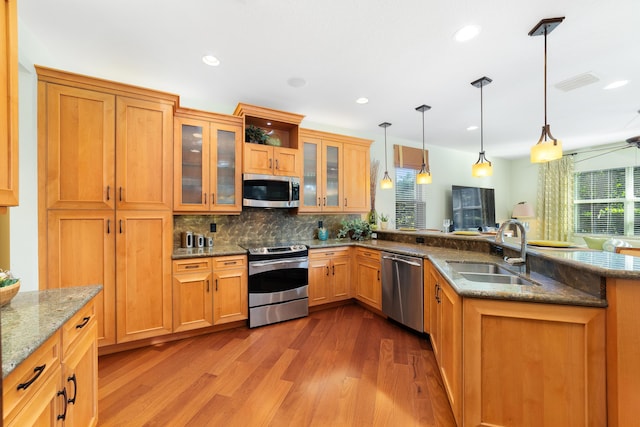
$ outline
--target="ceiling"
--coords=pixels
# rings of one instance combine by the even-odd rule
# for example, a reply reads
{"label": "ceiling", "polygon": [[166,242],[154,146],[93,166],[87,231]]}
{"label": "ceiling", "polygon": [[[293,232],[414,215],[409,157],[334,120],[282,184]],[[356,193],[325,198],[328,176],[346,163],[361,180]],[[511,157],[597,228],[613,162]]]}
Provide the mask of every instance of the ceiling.
{"label": "ceiling", "polygon": [[[543,73],[544,37],[531,37],[527,34],[542,18],[567,17],[548,37],[548,121],[553,135],[562,140],[565,150],[623,141],[640,133],[640,0],[532,0],[524,1],[502,0],[322,0],[193,0],[171,1],[145,0],[18,0],[19,22],[42,46],[49,56],[33,59],[42,65],[180,94],[182,106],[232,114],[238,101],[306,115],[302,125],[382,140],[381,122],[392,122],[387,131],[388,138],[422,142],[422,115],[414,108],[425,103],[433,108],[424,114],[426,144],[473,152],[479,151],[480,130],[468,131],[467,127],[480,124],[480,90],[469,83],[486,75],[494,81],[483,89],[484,143],[488,158],[528,156],[530,146],[538,140],[544,120]],[[599,81],[568,91],[559,90],[554,85],[590,72]],[[464,44],[453,40],[454,32],[469,23],[481,26],[480,35]],[[222,62],[216,68],[205,65],[201,59],[204,54],[213,54]],[[625,87],[604,91],[603,86],[620,79],[630,80]],[[288,82],[292,78],[303,79],[307,85],[293,88]],[[354,100],[367,96],[369,103],[361,106]]]}

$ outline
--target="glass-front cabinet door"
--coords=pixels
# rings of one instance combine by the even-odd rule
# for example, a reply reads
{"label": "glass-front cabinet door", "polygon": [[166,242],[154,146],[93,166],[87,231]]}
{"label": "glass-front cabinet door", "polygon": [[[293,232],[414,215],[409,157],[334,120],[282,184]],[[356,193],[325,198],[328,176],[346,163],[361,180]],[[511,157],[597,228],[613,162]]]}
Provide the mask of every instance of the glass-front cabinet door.
{"label": "glass-front cabinet door", "polygon": [[322,211],[341,211],[343,205],[342,201],[343,195],[342,180],[340,180],[342,163],[342,144],[338,142],[323,141],[323,158],[322,162],[323,172],[323,186]]}
{"label": "glass-front cabinet door", "polygon": [[175,140],[174,163],[176,167],[174,181],[174,209],[182,211],[204,211],[208,210],[207,194],[209,153],[208,155],[209,122],[201,122],[185,118],[175,118]]}
{"label": "glass-front cabinet door", "polygon": [[224,124],[211,123],[211,130],[211,169],[210,176],[211,182],[210,189],[210,211],[240,212],[242,207],[241,164],[240,166],[242,143],[242,127]]}
{"label": "glass-front cabinet door", "polygon": [[301,138],[303,142],[303,180],[300,212],[314,212],[323,210],[321,202],[322,197],[321,192],[322,188],[321,181],[322,176],[321,155],[321,140],[312,138]]}

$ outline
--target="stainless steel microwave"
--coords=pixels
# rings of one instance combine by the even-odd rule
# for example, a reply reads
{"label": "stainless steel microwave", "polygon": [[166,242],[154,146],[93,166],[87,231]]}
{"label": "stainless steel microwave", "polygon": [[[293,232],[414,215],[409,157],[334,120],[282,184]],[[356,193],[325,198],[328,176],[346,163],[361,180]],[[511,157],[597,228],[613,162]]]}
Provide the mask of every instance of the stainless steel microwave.
{"label": "stainless steel microwave", "polygon": [[270,208],[292,208],[299,207],[300,201],[300,178],[288,176],[279,176],[256,174],[243,174],[243,206]]}

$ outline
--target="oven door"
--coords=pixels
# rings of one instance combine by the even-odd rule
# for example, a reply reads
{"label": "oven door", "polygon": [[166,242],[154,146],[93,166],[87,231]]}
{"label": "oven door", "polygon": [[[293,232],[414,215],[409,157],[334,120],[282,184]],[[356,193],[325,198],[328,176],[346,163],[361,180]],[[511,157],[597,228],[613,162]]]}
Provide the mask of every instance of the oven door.
{"label": "oven door", "polygon": [[248,282],[249,292],[249,307],[253,307],[308,297],[308,257],[293,258],[258,261],[253,261],[249,263],[249,278]]}

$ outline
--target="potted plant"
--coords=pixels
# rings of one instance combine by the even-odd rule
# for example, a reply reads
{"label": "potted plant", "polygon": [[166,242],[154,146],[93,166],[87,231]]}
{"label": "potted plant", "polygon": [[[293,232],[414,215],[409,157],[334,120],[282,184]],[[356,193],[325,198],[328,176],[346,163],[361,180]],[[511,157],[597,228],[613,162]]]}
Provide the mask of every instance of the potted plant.
{"label": "potted plant", "polygon": [[379,215],[380,222],[380,226],[381,230],[386,230],[388,226],[388,223],[389,217],[387,214],[381,213]]}
{"label": "potted plant", "polygon": [[363,240],[369,238],[371,234],[371,226],[368,222],[358,218],[350,220],[341,220],[341,228],[338,232],[337,237],[341,238],[349,236],[352,240]]}
{"label": "potted plant", "polygon": [[252,143],[264,144],[268,141],[268,136],[266,131],[258,127],[253,125],[248,125],[245,130],[245,141]]}

